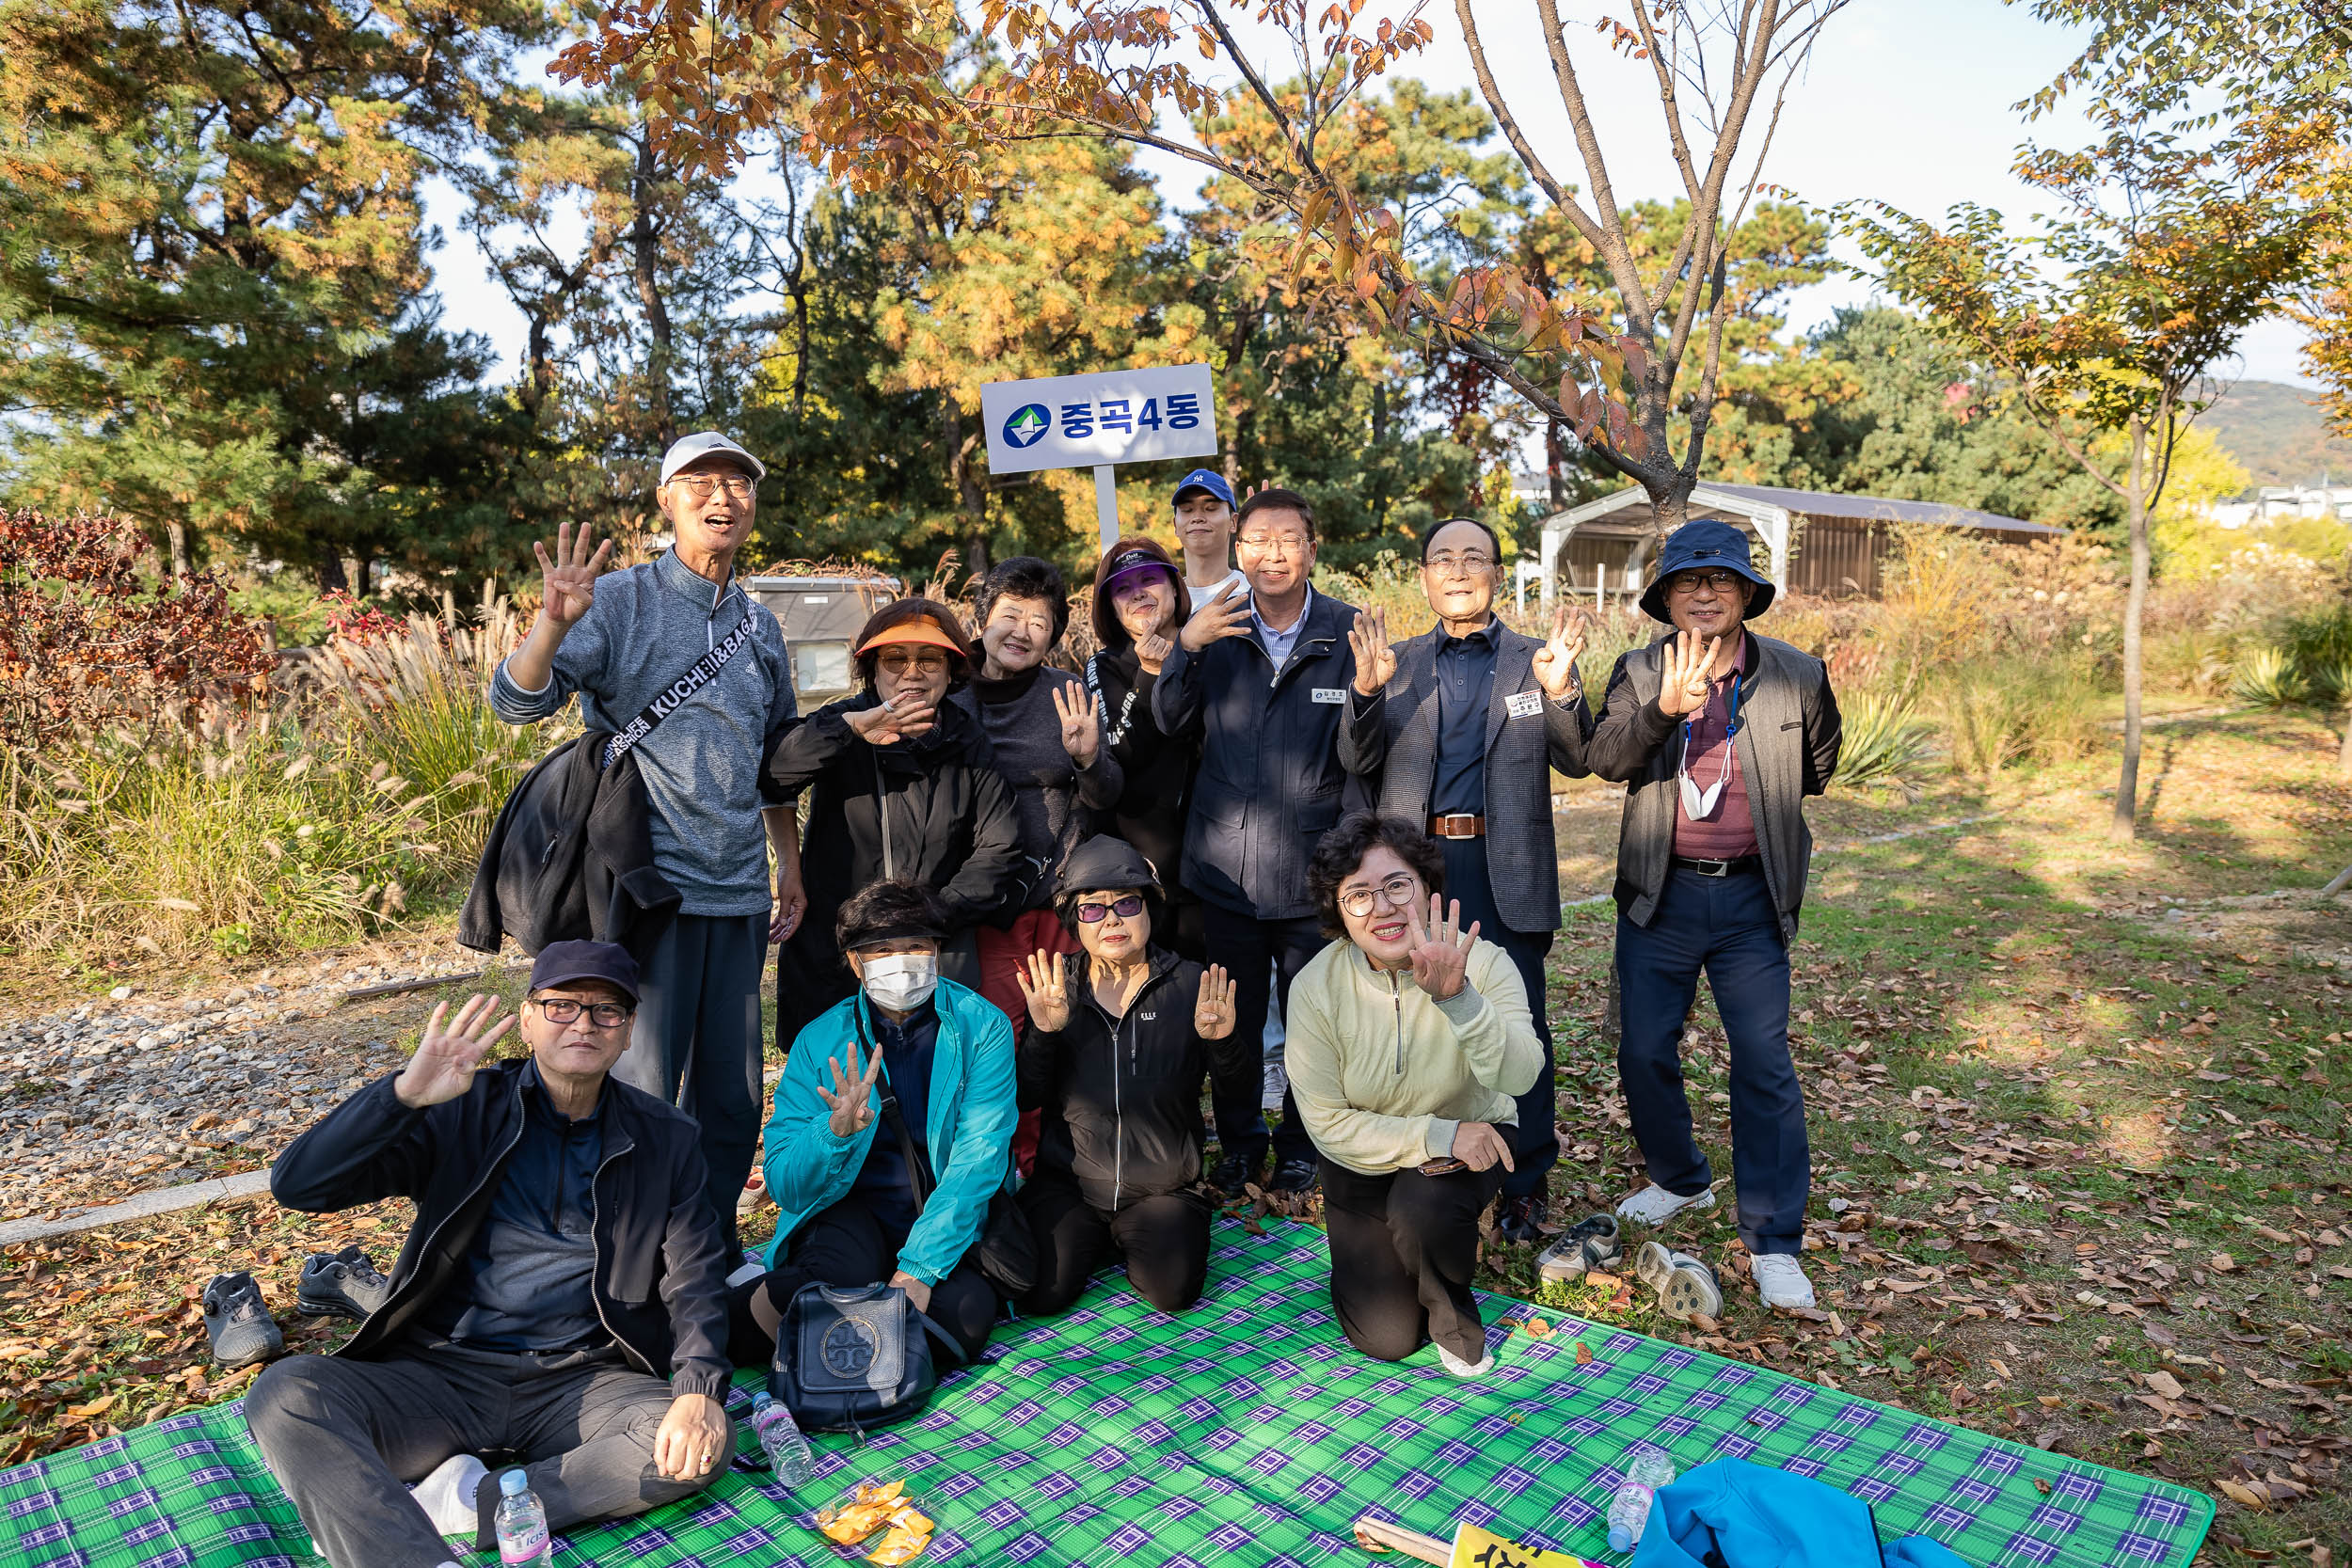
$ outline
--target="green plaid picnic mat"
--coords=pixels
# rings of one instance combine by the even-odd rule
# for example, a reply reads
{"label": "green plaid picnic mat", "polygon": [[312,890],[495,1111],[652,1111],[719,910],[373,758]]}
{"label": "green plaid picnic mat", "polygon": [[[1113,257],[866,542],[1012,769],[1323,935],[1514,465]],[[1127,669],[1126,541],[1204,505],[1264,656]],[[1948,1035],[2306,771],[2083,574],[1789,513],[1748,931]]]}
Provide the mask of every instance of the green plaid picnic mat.
{"label": "green plaid picnic mat", "polygon": [[[1373,1363],[1346,1346],[1330,1313],[1323,1233],[1284,1223],[1257,1237],[1221,1221],[1204,1301],[1180,1318],[1160,1317],[1110,1275],[1066,1315],[1001,1330],[987,1367],[955,1375],[921,1418],[868,1440],[818,1439],[824,1497],[864,1479],[901,1479],[940,1526],[923,1568],[1007,1564],[1061,1568],[1364,1565],[1349,1528],[1366,1512],[1446,1539],[1456,1520],[1608,1562],[1603,1519],[1626,1449],[1639,1439],[1664,1447],[1683,1470],[1729,1455],[1814,1477],[1867,1501],[1883,1538],[1926,1534],[1982,1568],[2187,1565],[2211,1521],[2213,1503],[2196,1492],[2001,1441],[1741,1363],[1545,1311],[1565,1332],[1542,1341],[1501,1325],[1537,1309],[1490,1297],[1497,1370],[1471,1385],[1445,1377],[1428,1349],[1403,1364]],[[238,1404],[230,1402],[0,1474],[0,1564],[45,1568],[196,1568],[313,1562],[307,1536],[247,1439]],[[842,1560],[801,1524],[770,1477],[737,1471],[693,1500],[637,1520],[580,1529],[558,1545],[561,1568],[716,1568],[728,1563],[827,1568]],[[743,1415],[754,1378],[743,1377],[730,1403]]]}

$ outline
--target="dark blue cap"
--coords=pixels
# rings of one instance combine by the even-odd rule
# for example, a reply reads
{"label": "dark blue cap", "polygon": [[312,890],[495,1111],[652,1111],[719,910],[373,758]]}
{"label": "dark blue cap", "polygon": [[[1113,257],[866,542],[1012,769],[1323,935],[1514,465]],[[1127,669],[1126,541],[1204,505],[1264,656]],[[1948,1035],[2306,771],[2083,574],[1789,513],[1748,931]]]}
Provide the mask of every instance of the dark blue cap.
{"label": "dark blue cap", "polygon": [[639,966],[627,949],[619,944],[593,941],[576,940],[551,942],[536,955],[529,988],[534,991],[582,980],[598,980],[616,987],[633,1003],[639,1000]]}
{"label": "dark blue cap", "polygon": [[1174,494],[1174,500],[1181,501],[1189,490],[1204,490],[1226,504],[1230,508],[1235,507],[1236,503],[1231,487],[1221,474],[1214,470],[1204,467],[1192,470],[1180,481]]}
{"label": "dark blue cap", "polygon": [[1739,528],[1718,520],[1703,519],[1688,522],[1667,538],[1650,582],[1641,597],[1642,609],[1656,620],[1672,625],[1672,618],[1665,606],[1666,585],[1676,573],[1694,569],[1725,568],[1758,585],[1747,603],[1743,619],[1751,620],[1764,612],[1776,596],[1775,584],[1751,565],[1749,536]]}

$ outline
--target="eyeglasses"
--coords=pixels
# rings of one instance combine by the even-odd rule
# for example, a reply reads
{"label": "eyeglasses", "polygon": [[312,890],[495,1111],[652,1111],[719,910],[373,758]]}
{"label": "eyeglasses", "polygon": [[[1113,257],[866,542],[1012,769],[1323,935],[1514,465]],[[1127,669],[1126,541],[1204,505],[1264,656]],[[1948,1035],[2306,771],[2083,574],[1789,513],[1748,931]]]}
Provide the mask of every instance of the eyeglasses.
{"label": "eyeglasses", "polygon": [[1080,902],[1075,909],[1076,917],[1082,924],[1093,924],[1101,922],[1109,914],[1115,914],[1123,920],[1135,919],[1141,914],[1145,906],[1145,899],[1139,895],[1127,895],[1106,904],[1095,902]]}
{"label": "eyeglasses", "polygon": [[670,483],[695,499],[708,499],[715,492],[723,489],[733,499],[749,499],[755,492],[755,483],[748,474],[731,473],[723,475],[681,475]]}
{"label": "eyeglasses", "polygon": [[1425,567],[1445,575],[1451,575],[1456,571],[1474,576],[1492,570],[1496,563],[1494,558],[1479,552],[1459,553],[1450,552],[1439,552],[1430,556],[1424,563]]}
{"label": "eyeglasses", "polygon": [[1238,545],[1259,554],[1279,554],[1288,556],[1303,556],[1311,546],[1311,540],[1304,533],[1251,533],[1239,536]]}
{"label": "eyeglasses", "polygon": [[1669,592],[1677,594],[1695,594],[1703,584],[1721,595],[1734,594],[1740,579],[1739,575],[1727,570],[1690,571],[1677,573],[1669,580]]}
{"label": "eyeglasses", "polygon": [[877,655],[878,667],[896,675],[903,675],[910,672],[919,672],[927,674],[945,671],[948,665],[947,656],[943,652],[935,650],[917,652],[898,650],[886,650]]}
{"label": "eyeglasses", "polygon": [[1376,897],[1395,908],[1409,908],[1421,895],[1422,884],[1417,876],[1407,873],[1396,873],[1374,886],[1359,885],[1343,890],[1337,900],[1342,911],[1352,918],[1362,918],[1372,912]]}
{"label": "eyeglasses", "polygon": [[533,1005],[549,1022],[564,1025],[577,1022],[584,1009],[595,1028],[608,1030],[616,1028],[628,1022],[633,1010],[622,1004],[607,1002],[589,1004],[567,998],[548,998],[535,1001]]}

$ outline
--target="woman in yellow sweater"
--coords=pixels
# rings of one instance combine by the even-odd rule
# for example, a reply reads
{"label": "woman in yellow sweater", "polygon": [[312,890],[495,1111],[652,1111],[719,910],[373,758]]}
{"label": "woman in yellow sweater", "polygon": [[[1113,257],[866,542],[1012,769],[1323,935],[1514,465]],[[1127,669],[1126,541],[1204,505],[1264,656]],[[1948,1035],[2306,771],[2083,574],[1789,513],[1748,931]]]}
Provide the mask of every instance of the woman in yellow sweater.
{"label": "woman in yellow sweater", "polygon": [[1479,1376],[1492,1366],[1470,1282],[1477,1259],[1478,1219],[1514,1162],[1517,1096],[1531,1088],[1545,1061],[1521,979],[1505,951],[1459,929],[1459,908],[1443,902],[1440,852],[1412,821],[1357,813],[1326,832],[1311,863],[1308,880],[1326,932],[1337,939],[1298,974],[1286,1015],[1290,1074],[1300,1114],[1318,1151],[1331,1251],[1333,1307],[1348,1340],[1373,1358],[1399,1361],[1433,1340],[1444,1370],[1459,1377]]}

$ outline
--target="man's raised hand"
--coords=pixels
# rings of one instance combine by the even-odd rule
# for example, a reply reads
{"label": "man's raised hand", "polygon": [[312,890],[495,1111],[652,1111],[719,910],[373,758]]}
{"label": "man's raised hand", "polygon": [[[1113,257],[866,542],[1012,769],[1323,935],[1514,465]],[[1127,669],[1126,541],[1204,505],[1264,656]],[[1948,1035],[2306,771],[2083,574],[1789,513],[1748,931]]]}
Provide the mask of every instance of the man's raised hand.
{"label": "man's raised hand", "polygon": [[934,726],[936,709],[921,693],[902,690],[872,706],[845,712],[844,719],[853,733],[870,745],[881,746],[923,735]]}
{"label": "man's raised hand", "polygon": [[574,538],[571,524],[561,522],[551,556],[547,546],[534,539],[533,551],[543,578],[543,611],[558,627],[567,629],[585,614],[592,605],[596,580],[611,558],[612,544],[609,538],[590,552],[594,533],[588,524],[580,524]]}
{"label": "man's raised hand", "polygon": [[1367,698],[1379,694],[1396,672],[1397,658],[1385,632],[1385,611],[1377,607],[1359,611],[1350,626],[1348,636],[1355,670],[1353,684],[1357,693]]}
{"label": "man's raised hand", "polygon": [[1232,1032],[1236,1018],[1236,985],[1222,966],[1211,964],[1202,971],[1194,1017],[1195,1034],[1203,1040],[1223,1039]]}
{"label": "man's raised hand", "polygon": [[437,1004],[428,1020],[416,1053],[393,1084],[393,1092],[402,1104],[416,1110],[457,1098],[469,1089],[485,1052],[516,1022],[513,1014],[494,1018],[499,1005],[497,998],[478,993],[469,997],[445,1029],[449,1003]]}
{"label": "man's raised hand", "polygon": [[1180,632],[1181,644],[1189,652],[1198,654],[1220,638],[1249,636],[1251,608],[1248,594],[1230,580],[1208,601],[1197,607]]}
{"label": "man's raised hand", "polygon": [[1052,697],[1060,730],[1060,738],[1065,752],[1080,769],[1091,767],[1098,753],[1101,730],[1094,701],[1084,686],[1074,681],[1056,684]]}
{"label": "man's raised hand", "polygon": [[829,1126],[835,1138],[847,1139],[865,1128],[872,1119],[871,1093],[882,1064],[882,1053],[878,1046],[861,1073],[858,1041],[850,1041],[847,1075],[839,1059],[830,1057],[825,1065],[832,1077],[830,1089],[821,1076],[816,1086],[819,1097],[830,1109]]}
{"label": "man's raised hand", "polygon": [[1717,673],[1716,665],[1723,653],[1721,637],[1708,637],[1703,643],[1695,632],[1681,630],[1661,647],[1661,678],[1658,701],[1661,711],[1670,717],[1682,717],[1703,708]]}
{"label": "man's raised hand", "polygon": [[1459,900],[1448,905],[1439,895],[1431,895],[1425,924],[1418,908],[1413,910],[1413,945],[1410,956],[1414,982],[1436,1001],[1448,1001],[1459,993],[1465,984],[1468,958],[1480,927],[1474,921],[1466,932],[1459,929]]}
{"label": "man's raised hand", "polygon": [[1533,673],[1539,686],[1553,701],[1565,700],[1577,686],[1577,661],[1586,647],[1588,627],[1585,615],[1581,606],[1572,612],[1564,605],[1556,609],[1549,640],[1533,657]]}
{"label": "man's raised hand", "polygon": [[1013,974],[1022,992],[1030,1020],[1038,1030],[1056,1034],[1067,1026],[1071,1013],[1063,964],[1059,956],[1041,950],[1028,955],[1024,963],[1016,966]]}

